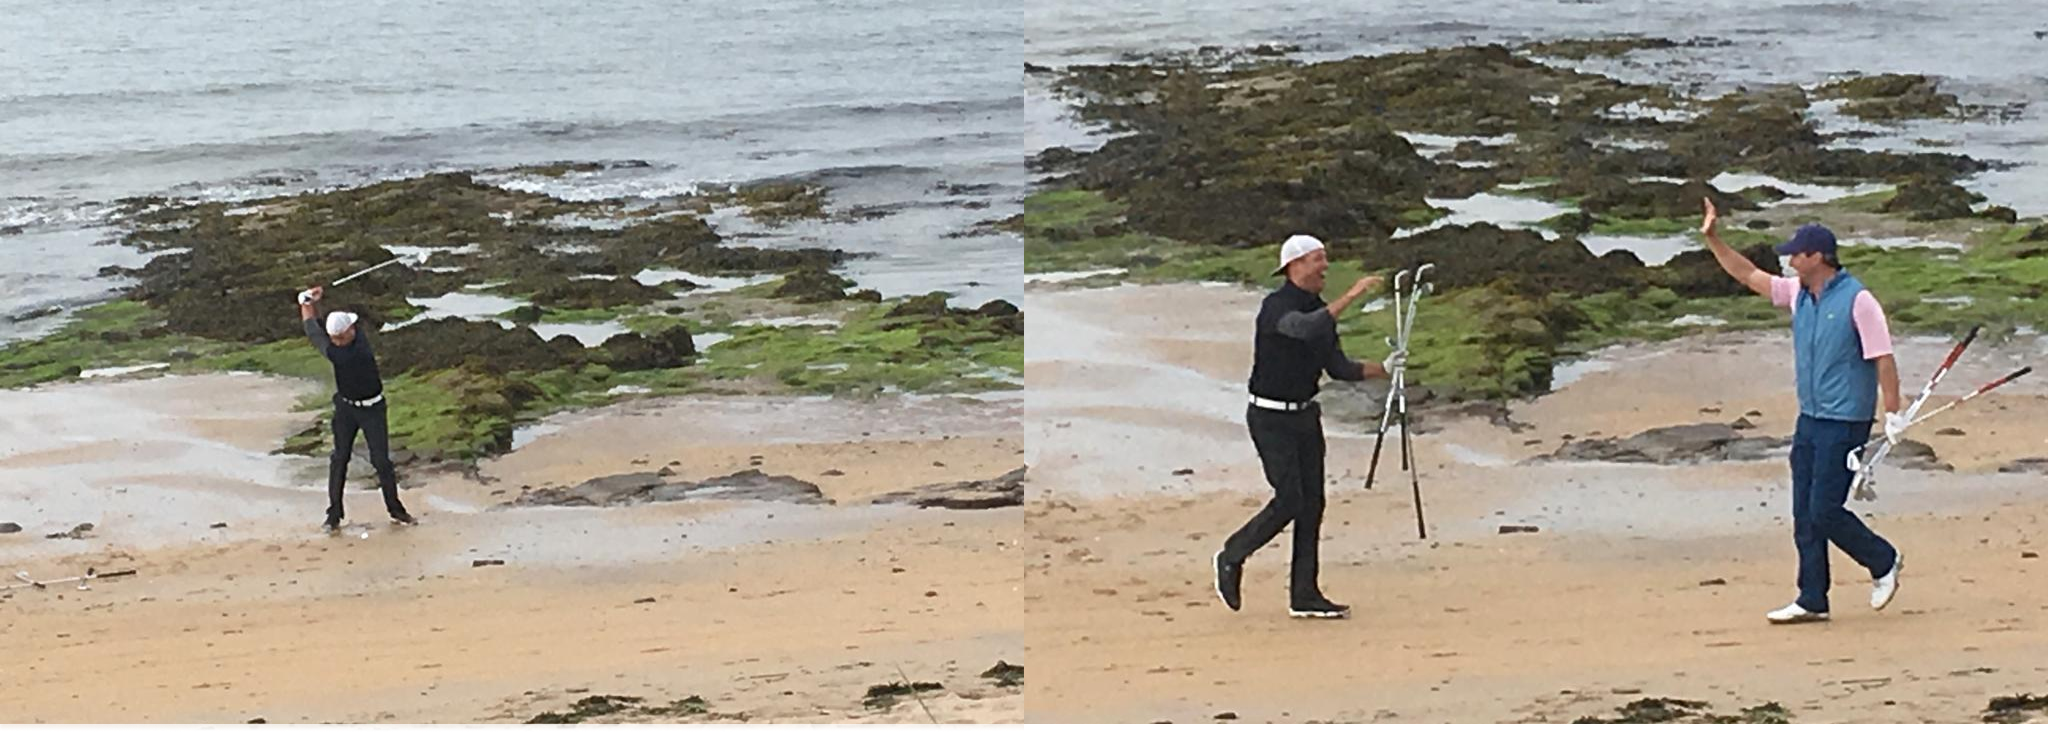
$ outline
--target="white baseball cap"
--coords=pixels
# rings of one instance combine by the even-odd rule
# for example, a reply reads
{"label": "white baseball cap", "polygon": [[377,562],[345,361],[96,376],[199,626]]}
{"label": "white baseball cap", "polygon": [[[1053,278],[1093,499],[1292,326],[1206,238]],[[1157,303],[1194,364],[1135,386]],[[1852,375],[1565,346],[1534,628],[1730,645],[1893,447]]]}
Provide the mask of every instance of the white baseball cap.
{"label": "white baseball cap", "polygon": [[342,311],[331,312],[326,321],[326,331],[331,336],[337,336],[355,324],[358,317],[353,313]]}
{"label": "white baseball cap", "polygon": [[1272,274],[1276,276],[1283,274],[1288,264],[1315,251],[1324,250],[1324,244],[1313,236],[1298,234],[1289,237],[1283,244],[1281,249],[1279,266]]}

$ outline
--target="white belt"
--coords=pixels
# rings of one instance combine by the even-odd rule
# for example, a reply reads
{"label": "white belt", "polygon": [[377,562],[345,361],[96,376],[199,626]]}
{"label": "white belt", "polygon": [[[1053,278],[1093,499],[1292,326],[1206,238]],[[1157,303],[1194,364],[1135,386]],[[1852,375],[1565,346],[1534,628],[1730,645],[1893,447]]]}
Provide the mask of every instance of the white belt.
{"label": "white belt", "polygon": [[1270,410],[1286,412],[1294,412],[1303,411],[1316,405],[1313,399],[1303,402],[1289,402],[1267,399],[1251,394],[1249,403],[1253,406]]}
{"label": "white belt", "polygon": [[360,408],[367,408],[375,405],[379,403],[384,399],[381,393],[368,399],[359,401],[355,400],[351,400],[344,397],[339,397],[342,402]]}

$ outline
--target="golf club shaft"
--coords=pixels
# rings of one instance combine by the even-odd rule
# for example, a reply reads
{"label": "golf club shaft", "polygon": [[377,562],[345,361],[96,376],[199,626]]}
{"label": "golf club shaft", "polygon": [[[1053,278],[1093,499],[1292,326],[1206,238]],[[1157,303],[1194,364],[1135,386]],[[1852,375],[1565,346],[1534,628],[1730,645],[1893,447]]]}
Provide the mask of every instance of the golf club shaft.
{"label": "golf club shaft", "polygon": [[1921,393],[1904,412],[1909,422],[1913,419],[1964,351],[1979,334],[1982,326],[1973,326],[1963,339],[1956,344],[1946,358],[1930,376]]}
{"label": "golf club shaft", "polygon": [[369,267],[352,274],[346,276],[333,282],[330,286],[337,286],[382,268],[399,262],[404,261],[405,257],[399,256],[378,264]]}
{"label": "golf club shaft", "polygon": [[[1951,409],[2032,372],[2033,367],[2027,366],[1986,384],[1968,394],[1923,415],[1918,415],[1906,425],[1906,430],[1919,425]],[[1881,436],[1864,443],[1863,448],[1865,449],[1886,439]]]}
{"label": "golf club shaft", "polygon": [[1401,416],[1404,463],[1408,466],[1408,471],[1411,476],[1412,491],[1416,513],[1418,533],[1418,539],[1426,539],[1426,524],[1424,518],[1422,498],[1419,487],[1419,466],[1414,463],[1412,453],[1412,439],[1408,424],[1408,416],[1405,409]]}

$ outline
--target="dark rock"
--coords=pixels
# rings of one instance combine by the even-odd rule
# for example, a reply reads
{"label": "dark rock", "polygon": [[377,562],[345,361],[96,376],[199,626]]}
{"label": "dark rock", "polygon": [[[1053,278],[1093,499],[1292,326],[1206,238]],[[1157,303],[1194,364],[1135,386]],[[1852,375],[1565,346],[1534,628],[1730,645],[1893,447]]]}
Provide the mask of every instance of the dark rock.
{"label": "dark rock", "polygon": [[998,687],[1014,687],[1022,685],[1024,677],[1024,666],[1014,665],[999,660],[993,667],[979,675],[980,678],[995,680]]}
{"label": "dark rock", "polygon": [[531,325],[540,322],[546,315],[547,309],[537,305],[529,304],[507,311],[504,315],[507,320],[517,325]]}
{"label": "dark rock", "polygon": [[1498,527],[1498,534],[1537,533],[1541,530],[1537,527],[1524,525],[1502,525]]}
{"label": "dark rock", "polygon": [[550,712],[537,715],[526,723],[530,724],[576,724],[590,719],[639,710],[644,698],[632,696],[594,695],[578,699],[567,712]]}
{"label": "dark rock", "polygon": [[2020,459],[1999,468],[2000,473],[2036,473],[2048,475],[2048,458],[2037,458]]}
{"label": "dark rock", "polygon": [[2039,554],[2037,552],[2025,551],[2021,553],[2021,559],[2035,559],[2039,558]]}
{"label": "dark rock", "polygon": [[62,539],[81,540],[86,539],[95,527],[93,523],[80,523],[67,532],[54,533],[46,535],[45,539]]}
{"label": "dark rock", "polygon": [[2010,207],[1994,205],[1986,208],[1979,215],[1985,218],[2008,224],[2016,224],[2018,220],[2018,213]]}
{"label": "dark rock", "polygon": [[1981,719],[1987,723],[2019,723],[2027,721],[2035,713],[2048,713],[2048,695],[2036,696],[2027,694],[1996,697],[1989,701]]}
{"label": "dark rock", "polygon": [[267,719],[260,717],[259,717],[248,720],[247,724],[267,724]]}
{"label": "dark rock", "polygon": [[1600,259],[1581,246],[1560,246],[1534,231],[1506,229],[1485,223],[1468,226],[1448,226],[1390,241],[1359,253],[1365,267],[1371,271],[1400,269],[1415,261],[1461,261],[1461,267],[1436,269],[1430,274],[1438,289],[1460,289],[1504,281],[1513,282],[1514,290],[1579,293],[1605,292],[1640,287],[1641,270],[1632,272]]}
{"label": "dark rock", "polygon": [[988,509],[1022,505],[1024,489],[1023,485],[1027,469],[1021,467],[994,479],[929,485],[875,497],[871,502],[875,504],[902,504],[915,505],[921,508],[940,508],[964,510]]}
{"label": "dark rock", "polygon": [[801,269],[786,275],[783,282],[773,294],[777,297],[790,298],[802,303],[822,303],[847,299],[846,290],[855,284],[852,280],[836,274],[823,267]]}
{"label": "dark rock", "polygon": [[816,485],[788,476],[771,476],[752,469],[699,482],[673,482],[657,473],[649,472],[623,474],[593,479],[570,488],[549,487],[526,493],[500,507],[555,506],[619,506],[690,500],[741,500],[774,501],[807,504],[831,504]]}
{"label": "dark rock", "polygon": [[845,472],[835,468],[824,471],[821,475],[825,477],[837,477],[844,476]]}
{"label": "dark rock", "polygon": [[0,535],[18,533],[24,529],[18,524],[11,522],[0,522]]}
{"label": "dark rock", "polygon": [[1705,587],[1710,586],[1724,586],[1728,584],[1726,580],[1721,578],[1716,578],[1712,579],[1700,581],[1699,586]]}
{"label": "dark rock", "polygon": [[1747,430],[1755,428],[1755,424],[1746,417],[1742,417],[1731,423],[1730,428],[1737,430]]}
{"label": "dark rock", "polygon": [[472,561],[472,568],[491,566],[501,566],[505,564],[504,560],[496,559],[477,559]]}
{"label": "dark rock", "polygon": [[514,371],[541,371],[567,364],[579,364],[584,357],[583,348],[572,339],[566,344],[544,341],[528,327],[505,328],[491,322],[476,322],[453,318],[443,318],[410,325],[398,331],[376,334],[373,341],[381,370],[386,377],[408,372],[422,372],[461,367],[499,374]]}
{"label": "dark rock", "polygon": [[1902,440],[1893,446],[1885,461],[1886,466],[1900,469],[1953,472],[1953,466],[1940,462],[1933,448],[1925,443],[1912,440]]}
{"label": "dark rock", "polygon": [[630,371],[675,368],[690,364],[697,353],[688,327],[677,323],[654,335],[644,336],[637,333],[623,333],[612,336],[605,341],[601,348],[605,362],[615,370]]}
{"label": "dark rock", "polygon": [[1638,50],[1674,48],[1680,45],[1675,41],[1663,38],[1627,37],[1594,39],[1568,39],[1528,44],[1522,48],[1533,55],[1579,60],[1595,57],[1616,57]]}
{"label": "dark rock", "polygon": [[1942,117],[1960,111],[1957,96],[1939,91],[1933,78],[1917,74],[1881,74],[1838,81],[1820,87],[1815,93],[1819,98],[1851,100],[1841,108],[1844,113],[1864,119],[1886,121]]}
{"label": "dark rock", "polygon": [[[1759,185],[1740,190],[1737,194],[1748,200],[1759,203],[1781,201],[1789,198],[1790,194],[1780,188],[1764,185]],[[1759,219],[1750,222],[1750,229],[1767,229],[1771,224],[1766,220]]]}
{"label": "dark rock", "polygon": [[1627,438],[1608,438],[1567,443],[1556,450],[1549,459],[1554,460],[1664,464],[1680,464],[1713,461],[1741,461],[1767,459],[1773,451],[1789,446],[1791,440],[1784,438],[1744,438],[1730,425],[1707,423],[1654,428]]}
{"label": "dark rock", "polygon": [[926,319],[946,317],[951,311],[948,305],[948,296],[942,292],[934,292],[909,298],[889,310],[885,316],[889,318],[921,318]]}
{"label": "dark rock", "polygon": [[991,330],[999,334],[1019,336],[1023,335],[1023,315],[1015,305],[1005,300],[997,299],[988,302],[973,310],[972,314],[988,322]]}
{"label": "dark rock", "polygon": [[[630,278],[610,279],[543,279],[537,277],[514,283],[518,289],[527,291],[533,303],[545,309],[594,309],[648,304],[669,298],[668,293],[662,289],[642,284]],[[597,267],[584,267],[578,269],[594,269]]]}
{"label": "dark rock", "polygon": [[1946,427],[1939,430],[1934,434],[1941,436],[1966,436],[1965,431],[1959,428],[1951,427]]}
{"label": "dark rock", "polygon": [[1233,712],[1226,711],[1214,715],[1213,719],[1220,721],[1233,721],[1239,719],[1239,715]]}
{"label": "dark rock", "polygon": [[634,604],[652,604],[657,602],[656,598],[650,597],[643,598],[635,599]]}
{"label": "dark rock", "polygon": [[1076,166],[1082,159],[1082,155],[1066,147],[1052,147],[1044,150],[1027,159],[1027,169],[1034,173],[1042,174],[1063,171]]}
{"label": "dark rock", "polygon": [[1192,469],[1187,468],[1183,468],[1172,471],[1172,475],[1177,476],[1185,476],[1192,475],[1196,472]]}
{"label": "dark rock", "polygon": [[885,710],[892,708],[906,697],[912,697],[927,692],[940,691],[944,689],[942,684],[934,682],[914,682],[908,685],[900,683],[893,683],[871,686],[864,696],[863,705],[870,709]]}
{"label": "dark rock", "polygon": [[62,312],[62,308],[54,306],[33,309],[19,314],[8,316],[7,320],[11,322],[22,322],[50,316],[58,314]]}
{"label": "dark rock", "polygon": [[1973,215],[1972,207],[1983,200],[1984,196],[1969,191],[1953,183],[1943,181],[1922,179],[1912,181],[1901,187],[1896,195],[1884,204],[1882,211],[1888,213],[1903,213],[1916,222],[1969,217]]}
{"label": "dark rock", "polygon": [[218,522],[210,525],[209,528],[212,529],[223,529],[228,528],[228,524],[224,522]]}
{"label": "dark rock", "polygon": [[1629,220],[1698,217],[1702,198],[1711,198],[1721,211],[1756,210],[1758,205],[1745,197],[1721,191],[1703,182],[1691,181],[1681,184],[1662,182],[1634,182],[1623,179],[1601,179],[1585,186],[1586,194],[1580,204],[1581,210],[1608,218]]}

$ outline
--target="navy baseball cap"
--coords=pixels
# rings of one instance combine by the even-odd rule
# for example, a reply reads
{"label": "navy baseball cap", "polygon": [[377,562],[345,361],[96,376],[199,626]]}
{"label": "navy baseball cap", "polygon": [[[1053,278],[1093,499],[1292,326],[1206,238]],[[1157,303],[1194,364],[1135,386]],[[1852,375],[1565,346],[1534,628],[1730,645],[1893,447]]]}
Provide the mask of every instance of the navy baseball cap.
{"label": "navy baseball cap", "polygon": [[1776,247],[1776,253],[1780,255],[1790,255],[1809,252],[1825,254],[1832,254],[1836,252],[1837,246],[1836,238],[1832,231],[1819,224],[1808,224],[1800,227],[1790,240]]}

